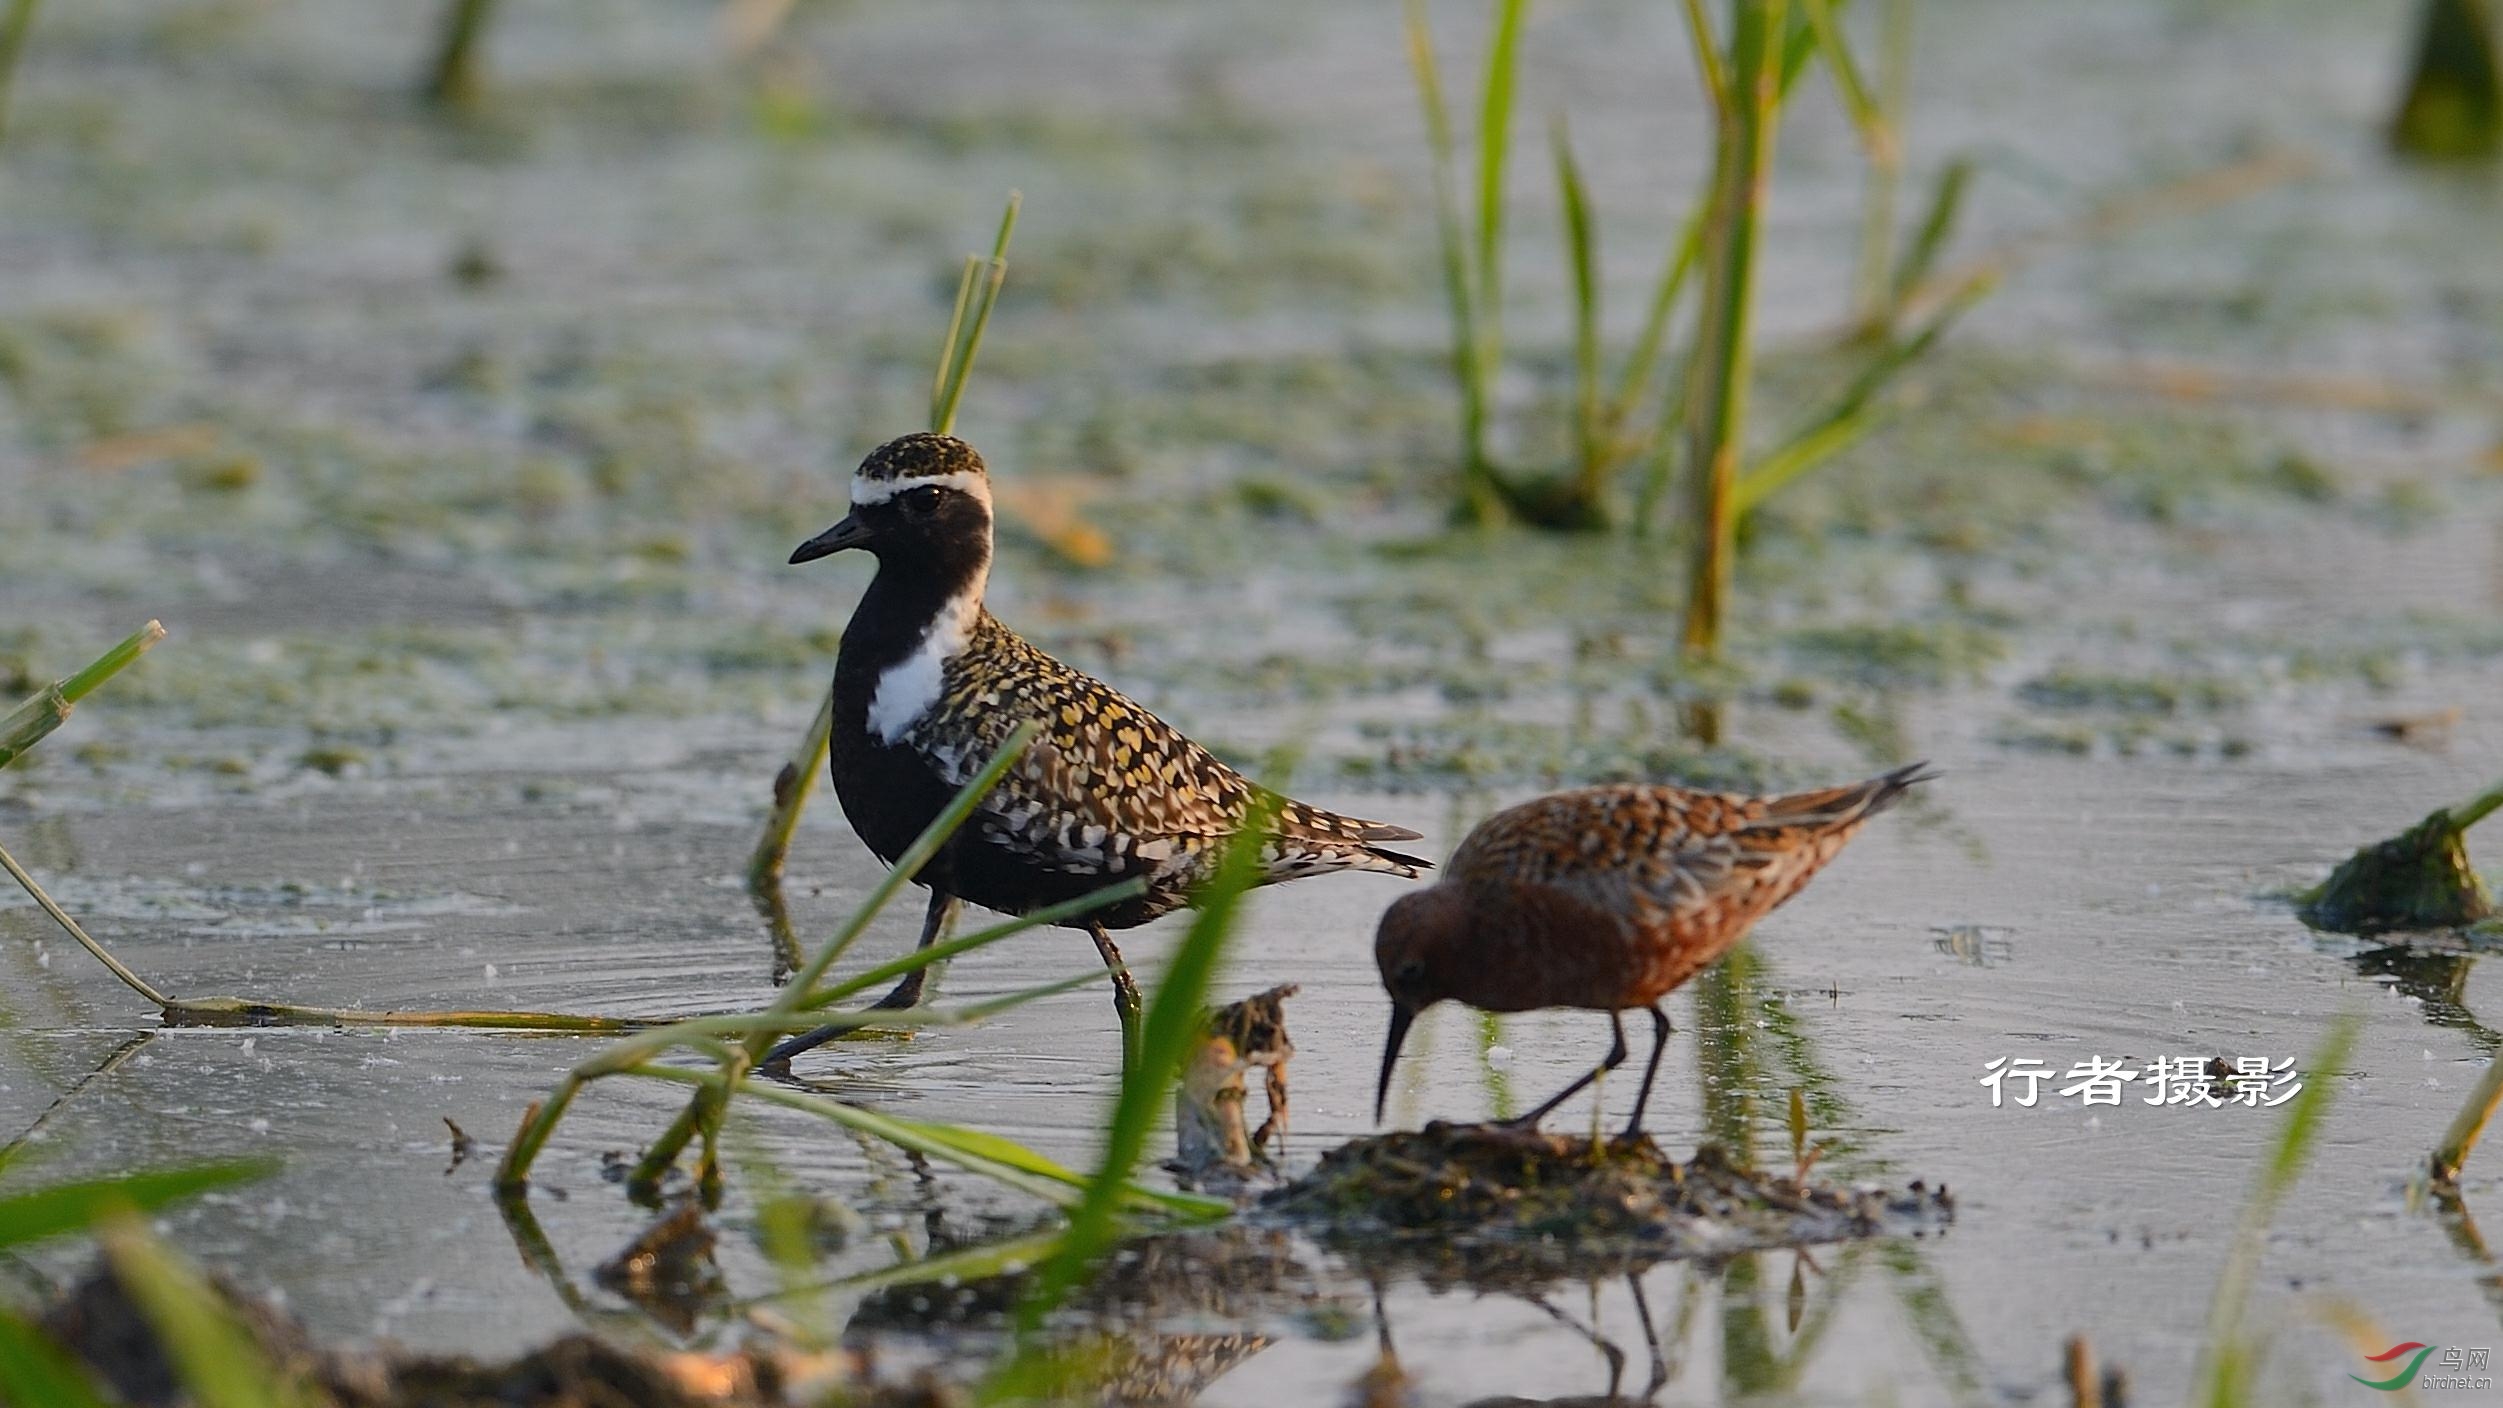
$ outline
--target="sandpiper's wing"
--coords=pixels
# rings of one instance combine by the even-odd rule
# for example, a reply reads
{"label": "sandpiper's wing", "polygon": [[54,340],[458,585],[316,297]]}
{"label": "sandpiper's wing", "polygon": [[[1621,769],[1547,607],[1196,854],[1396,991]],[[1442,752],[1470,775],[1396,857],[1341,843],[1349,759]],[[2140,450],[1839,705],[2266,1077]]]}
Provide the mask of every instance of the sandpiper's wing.
{"label": "sandpiper's wing", "polygon": [[[947,781],[960,784],[980,769],[1025,719],[1040,720],[1044,732],[978,808],[973,824],[985,841],[1071,873],[1180,875],[1198,873],[1242,826],[1261,790],[1168,724],[1113,689],[1041,652],[985,612],[966,646],[944,668],[940,700],[911,725],[902,740],[924,753]],[[1374,844],[1416,838],[1418,833],[1281,800],[1268,849],[1265,882],[1337,870],[1375,870],[1414,876],[1425,863]]]}
{"label": "sandpiper's wing", "polygon": [[1554,794],[1495,815],[1470,834],[1449,864],[1454,873],[1549,885],[1591,900],[1612,912],[1676,916],[1719,904],[1779,904],[1828,861],[1869,817],[1929,775],[1917,764],[1860,783],[1773,798],[1702,792],[1666,786],[1607,786]]}

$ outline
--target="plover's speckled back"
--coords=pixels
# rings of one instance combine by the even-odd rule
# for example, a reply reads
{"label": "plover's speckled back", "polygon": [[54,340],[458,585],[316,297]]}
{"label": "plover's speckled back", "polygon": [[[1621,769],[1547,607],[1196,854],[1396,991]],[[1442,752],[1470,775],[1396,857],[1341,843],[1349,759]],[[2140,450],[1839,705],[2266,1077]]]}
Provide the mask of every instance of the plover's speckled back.
{"label": "plover's speckled back", "polygon": [[[792,554],[794,564],[857,547],[876,555],[879,569],[842,636],[833,686],[832,781],[848,819],[870,849],[891,865],[1021,723],[1039,721],[1043,732],[950,843],[914,878],[932,891],[923,944],[931,942],[956,899],[1012,914],[1025,913],[1137,877],[1147,891],[1072,923],[1088,929],[1112,974],[1125,1031],[1135,1023],[1138,997],[1107,931],[1135,926],[1186,905],[1261,796],[1255,785],[1138,704],[1032,646],[983,607],[992,555],[992,502],[985,463],[967,443],[929,432],[888,442],[865,459],[852,482],[852,514]],[[1266,848],[1262,884],[1346,869],[1416,877],[1426,862],[1382,847],[1419,834],[1279,799]],[[920,997],[918,972],[879,1005],[909,1006]],[[811,1033],[775,1049],[777,1062],[819,1043],[829,1033]]]}
{"label": "plover's speckled back", "polygon": [[1874,815],[1931,775],[1918,763],[1861,783],[1770,798],[1641,785],[1602,786],[1553,794],[1501,811],[1475,827],[1449,859],[1437,884],[1401,897],[1382,917],[1376,940],[1377,965],[1394,1007],[1376,1102],[1379,1119],[1407,1027],[1420,1010],[1447,999],[1496,1013],[1571,1007],[1609,1013],[1615,1038],[1605,1061],[1517,1122],[1528,1127],[1627,1056],[1620,1013],[1642,1007],[1654,1018],[1655,1044],[1626,1134],[1637,1134],[1670,1027],[1658,1000],[1728,952],[1758,918],[1793,895]]}

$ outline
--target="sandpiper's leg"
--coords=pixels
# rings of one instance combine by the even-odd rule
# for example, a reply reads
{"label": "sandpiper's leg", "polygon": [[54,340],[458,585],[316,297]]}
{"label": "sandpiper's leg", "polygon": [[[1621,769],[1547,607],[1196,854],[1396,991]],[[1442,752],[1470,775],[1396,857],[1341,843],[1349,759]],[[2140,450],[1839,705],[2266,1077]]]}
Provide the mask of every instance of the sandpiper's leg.
{"label": "sandpiper's leg", "polygon": [[1639,1271],[1627,1275],[1627,1282],[1650,1356],[1649,1377],[1645,1390],[1635,1402],[1648,1402],[1655,1398],[1673,1375],[1664,1355],[1649,1303],[1643,1289]]}
{"label": "sandpiper's leg", "polygon": [[1627,1060],[1628,1050],[1622,1026],[1621,1013],[1612,1011],[1610,1015],[1613,1037],[1610,1051],[1600,1064],[1582,1075],[1553,1097],[1529,1112],[1512,1120],[1503,1122],[1502,1127],[1523,1130],[1533,1130],[1543,1118],[1605,1073],[1613,1070]]}
{"label": "sandpiper's leg", "polygon": [[1106,928],[1099,922],[1090,921],[1088,928],[1095,945],[1112,978],[1115,1005],[1121,1028],[1123,1065],[1125,1073],[1135,1065],[1139,1057],[1141,1001],[1135,982],[1124,960]]}
{"label": "sandpiper's leg", "polygon": [[[847,1028],[837,1025],[828,1025],[785,1040],[768,1052],[759,1068],[768,1071],[786,1071],[790,1060],[840,1035]],[[957,908],[958,902],[953,896],[934,888],[925,917],[925,924],[916,951],[925,950],[931,946]],[[917,1006],[928,969],[924,967],[909,973],[890,994],[872,1006],[872,1010],[894,1010]]]}
{"label": "sandpiper's leg", "polygon": [[[960,902],[953,896],[934,888],[931,893],[924,927],[915,952],[928,950],[946,929],[960,906]],[[899,1010],[919,1005],[930,968],[925,966],[906,975],[892,991],[873,1005],[871,1010]]]}
{"label": "sandpiper's leg", "polygon": [[1672,1027],[1669,1017],[1656,1004],[1647,1009],[1655,1027],[1655,1044],[1646,1068],[1632,1116],[1621,1138],[1631,1140],[1640,1134],[1647,1105]]}

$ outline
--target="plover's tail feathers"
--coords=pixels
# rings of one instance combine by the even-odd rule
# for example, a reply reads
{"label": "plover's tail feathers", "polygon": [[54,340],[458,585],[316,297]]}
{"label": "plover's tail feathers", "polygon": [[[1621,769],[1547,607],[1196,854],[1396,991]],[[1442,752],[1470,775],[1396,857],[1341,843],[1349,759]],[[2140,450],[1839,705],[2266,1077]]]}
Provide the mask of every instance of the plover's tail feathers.
{"label": "plover's tail feathers", "polygon": [[1323,871],[1352,870],[1380,872],[1415,878],[1433,865],[1422,858],[1389,849],[1377,843],[1421,839],[1421,833],[1411,829],[1337,814],[1288,799],[1280,800],[1275,827],[1271,878],[1279,879]]}

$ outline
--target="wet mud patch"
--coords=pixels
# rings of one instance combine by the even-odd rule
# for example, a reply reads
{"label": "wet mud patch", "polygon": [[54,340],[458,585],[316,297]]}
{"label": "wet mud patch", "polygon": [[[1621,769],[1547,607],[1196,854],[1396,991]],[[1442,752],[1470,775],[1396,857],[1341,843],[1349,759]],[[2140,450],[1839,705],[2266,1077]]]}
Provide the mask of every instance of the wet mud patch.
{"label": "wet mud patch", "polygon": [[[844,1353],[809,1353],[763,1343],[724,1352],[675,1351],[616,1344],[585,1334],[570,1334],[525,1354],[495,1362],[454,1355],[411,1354],[388,1346],[367,1350],[330,1350],[317,1347],[302,1326],[284,1312],[213,1282],[219,1306],[258,1360],[251,1369],[294,1394],[290,1401],[336,1408],[591,1408],[627,1404],[643,1408],[767,1408],[821,1401],[831,1392],[848,1391],[841,1402],[897,1408],[961,1401],[933,1383],[870,1387],[858,1357]],[[45,1311],[41,1324],[49,1337],[110,1384],[119,1401],[142,1408],[188,1403],[176,1364],[150,1322],[111,1274],[99,1271],[65,1293]]]}
{"label": "wet mud patch", "polygon": [[1263,1200],[1267,1211],[1308,1226],[1339,1250],[1432,1261],[1474,1280],[1501,1279],[1509,1272],[1555,1274],[1943,1229],[1954,1217],[1949,1190],[1917,1181],[1899,1188],[1845,1184],[1740,1167],[1719,1145],[1705,1144],[1685,1163],[1670,1161],[1648,1137],[1611,1141],[1436,1121],[1423,1129],[1354,1140],[1324,1155],[1316,1167]]}

